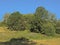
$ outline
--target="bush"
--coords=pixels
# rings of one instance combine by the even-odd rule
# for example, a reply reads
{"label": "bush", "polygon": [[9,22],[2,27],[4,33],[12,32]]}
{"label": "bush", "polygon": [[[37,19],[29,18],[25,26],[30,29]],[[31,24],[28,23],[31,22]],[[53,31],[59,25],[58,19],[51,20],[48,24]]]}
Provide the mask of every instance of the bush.
{"label": "bush", "polygon": [[53,24],[49,22],[45,24],[43,24],[42,33],[48,35],[52,36],[56,34],[55,33],[56,30]]}

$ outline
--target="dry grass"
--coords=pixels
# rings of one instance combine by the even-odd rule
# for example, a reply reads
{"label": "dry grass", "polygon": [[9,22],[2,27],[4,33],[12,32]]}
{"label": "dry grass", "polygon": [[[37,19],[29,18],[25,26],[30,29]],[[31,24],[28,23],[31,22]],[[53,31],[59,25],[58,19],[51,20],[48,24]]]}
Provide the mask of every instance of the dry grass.
{"label": "dry grass", "polygon": [[0,28],[0,32],[5,32],[5,29],[1,27]]}
{"label": "dry grass", "polygon": [[[30,40],[32,38],[34,42],[37,42],[37,45],[60,45],[60,38],[56,38],[48,39],[36,40],[42,37],[42,38],[46,38],[45,37],[39,34],[34,34],[26,32],[13,32],[8,30],[4,27],[0,27],[0,42],[3,41],[7,40],[14,37],[22,37],[23,34],[25,37],[29,37]],[[31,34],[32,34],[32,35],[31,36]],[[40,36],[40,37],[39,38],[39,36]],[[34,40],[34,38],[35,38],[35,39]]]}
{"label": "dry grass", "polygon": [[34,40],[34,42],[37,42],[37,45],[60,45],[60,38],[56,39],[52,39],[44,40]]}
{"label": "dry grass", "polygon": [[8,32],[10,30],[5,29],[8,27],[0,27],[0,32]]}

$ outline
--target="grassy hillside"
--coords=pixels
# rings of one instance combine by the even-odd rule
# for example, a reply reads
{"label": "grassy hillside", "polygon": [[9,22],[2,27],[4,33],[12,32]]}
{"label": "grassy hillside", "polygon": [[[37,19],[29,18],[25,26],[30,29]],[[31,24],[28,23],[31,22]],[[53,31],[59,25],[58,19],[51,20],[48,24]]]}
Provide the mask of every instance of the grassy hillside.
{"label": "grassy hillside", "polygon": [[10,31],[4,27],[5,28],[1,27],[0,28],[0,42],[3,42],[8,41],[12,38],[17,38],[24,37],[34,41],[37,42],[37,45],[43,44],[56,45],[60,45],[59,41],[60,43],[60,37],[58,36],[54,37],[43,35],[39,33],[34,33],[27,31],[29,30],[21,31]]}

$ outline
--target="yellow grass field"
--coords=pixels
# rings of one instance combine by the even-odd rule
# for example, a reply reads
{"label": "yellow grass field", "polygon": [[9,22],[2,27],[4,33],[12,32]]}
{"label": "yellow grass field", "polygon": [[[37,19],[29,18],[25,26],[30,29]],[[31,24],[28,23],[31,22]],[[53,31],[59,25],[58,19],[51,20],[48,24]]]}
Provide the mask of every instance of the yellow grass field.
{"label": "yellow grass field", "polygon": [[[60,45],[60,38],[53,38],[51,39],[45,39],[39,40],[35,39],[37,40],[33,39],[33,41],[37,43],[37,45]],[[22,33],[19,32],[18,35],[15,31],[14,33],[8,31],[6,28],[0,27],[0,33],[1,37],[0,35],[0,41],[5,40],[3,38],[7,39],[6,38],[19,37],[20,33],[21,35]],[[1,32],[3,32],[2,34],[1,36]],[[23,34],[24,35],[25,34],[26,36],[26,33]],[[15,32],[15,36],[14,34]],[[4,32],[5,32],[5,33],[4,34]],[[8,34],[8,32],[9,32],[9,33]],[[11,34],[12,34],[12,35],[11,36]],[[29,35],[30,35],[30,34],[29,33]],[[10,36],[7,36],[8,35]],[[27,37],[28,37],[28,36],[27,35]]]}
{"label": "yellow grass field", "polygon": [[56,39],[52,39],[44,40],[34,40],[34,42],[37,42],[37,45],[60,45],[60,38]]}
{"label": "yellow grass field", "polygon": [[7,27],[0,27],[0,32],[7,32],[9,31],[5,28]]}

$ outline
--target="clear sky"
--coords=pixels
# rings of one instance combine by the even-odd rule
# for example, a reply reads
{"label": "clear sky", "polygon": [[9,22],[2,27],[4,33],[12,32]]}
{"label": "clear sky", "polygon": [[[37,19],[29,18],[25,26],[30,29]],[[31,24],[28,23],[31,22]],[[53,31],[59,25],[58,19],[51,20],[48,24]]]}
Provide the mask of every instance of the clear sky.
{"label": "clear sky", "polygon": [[0,19],[1,21],[5,13],[11,13],[17,11],[18,11],[23,14],[34,13],[36,8],[40,6],[43,6],[44,7],[49,11],[57,15],[56,16],[59,20],[60,18],[60,0],[0,0]]}

